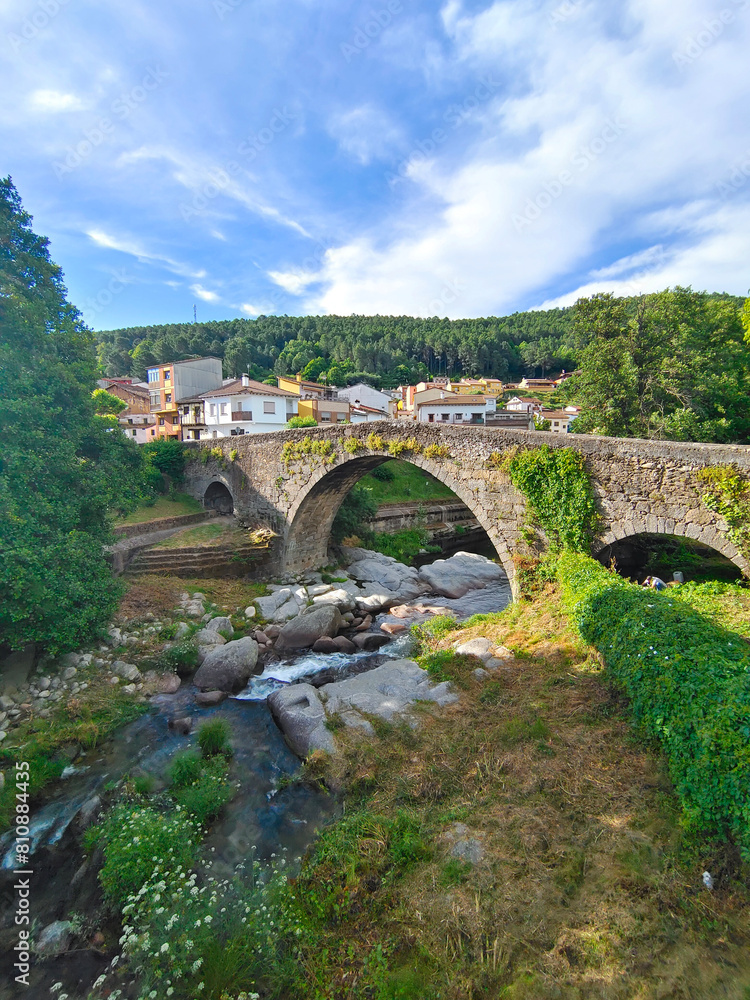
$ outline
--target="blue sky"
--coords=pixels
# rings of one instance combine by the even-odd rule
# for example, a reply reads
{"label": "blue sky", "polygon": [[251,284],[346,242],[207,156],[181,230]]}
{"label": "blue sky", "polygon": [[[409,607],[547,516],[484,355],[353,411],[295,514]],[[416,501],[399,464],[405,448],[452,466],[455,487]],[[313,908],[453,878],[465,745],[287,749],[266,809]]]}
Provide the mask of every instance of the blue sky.
{"label": "blue sky", "polygon": [[328,0],[164,0],[156,4],[130,0],[0,0],[0,171],[10,174],[66,277],[71,299],[95,329],[174,321],[204,320],[272,313],[337,313],[481,316],[575,301],[577,296],[605,289],[628,295],[678,284],[745,295],[750,285],[750,0],[506,0],[497,3],[384,0],[351,4]]}

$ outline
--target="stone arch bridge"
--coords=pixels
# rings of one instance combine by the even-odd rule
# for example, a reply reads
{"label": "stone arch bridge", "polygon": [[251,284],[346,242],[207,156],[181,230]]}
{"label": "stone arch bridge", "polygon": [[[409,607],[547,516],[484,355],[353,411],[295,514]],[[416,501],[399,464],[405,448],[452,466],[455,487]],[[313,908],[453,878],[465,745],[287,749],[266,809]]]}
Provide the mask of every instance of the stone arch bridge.
{"label": "stone arch bridge", "polygon": [[236,517],[244,526],[268,526],[278,535],[277,560],[279,572],[294,573],[325,565],[331,525],[344,497],[361,477],[392,457],[400,457],[428,472],[458,495],[486,531],[512,584],[515,576],[513,556],[524,548],[521,532],[525,521],[525,499],[491,458],[512,448],[570,447],[584,455],[599,504],[603,528],[593,547],[595,555],[618,541],[644,533],[689,537],[718,551],[750,577],[750,563],[727,536],[727,523],[701,502],[701,485],[694,474],[703,467],[730,465],[750,474],[750,447],[611,438],[385,421],[360,425],[342,425],[209,440],[187,445],[191,452],[186,471],[187,491],[207,504],[232,501]]}

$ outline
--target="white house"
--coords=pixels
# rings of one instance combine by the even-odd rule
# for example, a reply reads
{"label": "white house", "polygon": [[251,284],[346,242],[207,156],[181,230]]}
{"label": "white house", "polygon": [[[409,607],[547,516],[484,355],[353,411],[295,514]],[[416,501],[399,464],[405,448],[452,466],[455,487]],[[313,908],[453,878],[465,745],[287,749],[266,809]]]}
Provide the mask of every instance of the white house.
{"label": "white house", "polygon": [[351,423],[353,424],[391,419],[391,415],[387,412],[370,406],[351,404],[349,418]]}
{"label": "white house", "polygon": [[218,388],[204,393],[198,398],[203,404],[204,429],[200,437],[219,438],[248,434],[263,433],[285,429],[288,419],[297,415],[299,395],[255,381],[245,375]]}
{"label": "white house", "polygon": [[554,433],[568,433],[570,424],[575,418],[576,414],[568,412],[565,410],[543,410],[540,418],[550,422],[550,430]]}
{"label": "white house", "polygon": [[338,399],[347,399],[353,406],[361,406],[384,412],[386,417],[390,416],[395,417],[397,410],[397,401],[392,395],[374,388],[365,383],[360,382],[348,387],[337,389]]}
{"label": "white house", "polygon": [[505,409],[512,412],[520,412],[528,414],[540,414],[543,407],[542,401],[532,397],[522,399],[514,395],[506,404]]}
{"label": "white house", "polygon": [[470,424],[479,425],[484,424],[488,414],[494,414],[496,409],[495,398],[489,397],[451,394],[446,392],[441,397],[416,403],[417,418],[418,422],[427,422],[457,424]]}
{"label": "white house", "polygon": [[121,415],[118,419],[119,424],[124,434],[129,438],[133,440],[140,445],[156,439],[156,419],[150,414],[127,413],[127,415]]}

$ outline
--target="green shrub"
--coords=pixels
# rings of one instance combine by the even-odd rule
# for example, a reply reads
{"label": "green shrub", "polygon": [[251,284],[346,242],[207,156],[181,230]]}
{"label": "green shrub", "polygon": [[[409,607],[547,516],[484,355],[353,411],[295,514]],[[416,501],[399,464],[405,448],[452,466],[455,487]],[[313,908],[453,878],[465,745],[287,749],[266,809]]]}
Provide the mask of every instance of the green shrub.
{"label": "green shrub", "polygon": [[162,665],[182,676],[192,673],[198,667],[198,646],[192,639],[186,639],[176,644],[164,652],[162,659]]}
{"label": "green shrub", "polygon": [[356,484],[344,499],[335,517],[331,530],[331,536],[335,542],[341,542],[344,538],[354,535],[361,535],[364,523],[374,517],[377,512],[377,505],[372,499],[367,488]]}
{"label": "green shrub", "polygon": [[209,759],[201,768],[200,760],[198,778],[173,792],[175,800],[201,827],[219,814],[226,803],[230,801],[236,792],[235,786],[228,781],[228,765],[224,759],[217,756]]}
{"label": "green shrub", "polygon": [[733,836],[750,858],[750,652],[741,635],[718,626],[679,600],[669,590],[659,593],[629,584],[587,557],[566,554],[560,559],[558,572],[566,604],[580,636],[599,650],[613,679],[629,696],[634,719],[663,746],[688,828],[704,835]]}
{"label": "green shrub", "polygon": [[287,422],[287,427],[291,429],[313,427],[318,425],[314,417],[310,416],[301,416],[297,415],[290,418]]}
{"label": "green shrub", "polygon": [[197,739],[204,758],[208,758],[219,754],[230,755],[232,750],[229,745],[230,727],[226,720],[216,719],[204,723],[198,728]]}
{"label": "green shrub", "polygon": [[370,473],[374,478],[380,481],[387,482],[393,481],[395,477],[395,473],[390,463],[385,463],[377,467]]}
{"label": "green shrub", "polygon": [[200,756],[193,751],[185,751],[176,755],[173,759],[168,771],[168,775],[171,787],[177,789],[185,787],[198,780],[202,772],[202,764]]}
{"label": "green shrub", "polygon": [[410,632],[422,649],[428,649],[430,644],[431,640],[442,638],[458,628],[458,623],[455,618],[449,615],[438,615],[424,622],[412,625]]}
{"label": "green shrub", "polygon": [[427,458],[447,458],[450,453],[448,446],[444,445],[440,445],[430,444],[424,448],[424,456]]}
{"label": "green shrub", "polygon": [[163,438],[142,445],[142,453],[147,463],[169,476],[176,482],[180,482],[184,477],[184,471],[186,456],[184,445],[176,440]]}
{"label": "green shrub", "polygon": [[182,813],[164,814],[151,807],[126,802],[113,807],[101,824],[101,843],[105,860],[99,876],[105,896],[108,901],[121,907],[130,895],[135,894],[150,877],[157,866],[168,866],[172,871],[180,866],[186,869],[191,868],[197,856],[198,846],[198,831],[194,822]]}

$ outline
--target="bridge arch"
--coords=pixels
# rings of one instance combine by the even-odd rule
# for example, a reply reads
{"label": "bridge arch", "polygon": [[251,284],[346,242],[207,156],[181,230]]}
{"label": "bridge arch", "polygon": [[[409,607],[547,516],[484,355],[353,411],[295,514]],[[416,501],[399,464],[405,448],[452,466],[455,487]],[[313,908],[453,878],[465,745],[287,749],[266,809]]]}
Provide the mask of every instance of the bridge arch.
{"label": "bridge arch", "polygon": [[203,495],[202,500],[204,508],[217,510],[220,514],[232,514],[234,511],[234,497],[231,489],[225,480],[217,477],[212,480],[207,486]]}
{"label": "bridge arch", "polygon": [[671,519],[666,519],[650,516],[625,525],[615,524],[601,537],[593,548],[592,554],[599,559],[606,559],[607,553],[619,542],[646,536],[659,536],[685,539],[689,541],[694,541],[715,551],[733,563],[746,577],[750,576],[750,562],[722,531],[718,530],[714,524],[685,523]]}
{"label": "bridge arch", "polygon": [[[297,496],[287,515],[287,525],[284,549],[286,573],[296,573],[315,568],[325,563],[332,525],[341,503],[352,488],[362,477],[388,460],[388,455],[373,453],[366,455],[357,455],[331,468],[319,468],[310,476],[306,490]],[[468,508],[487,534],[507,575],[512,584],[515,572],[509,541],[503,534],[497,522],[477,500],[476,496],[452,475],[443,464],[415,455],[400,455],[400,459],[422,469],[451,490]]]}

